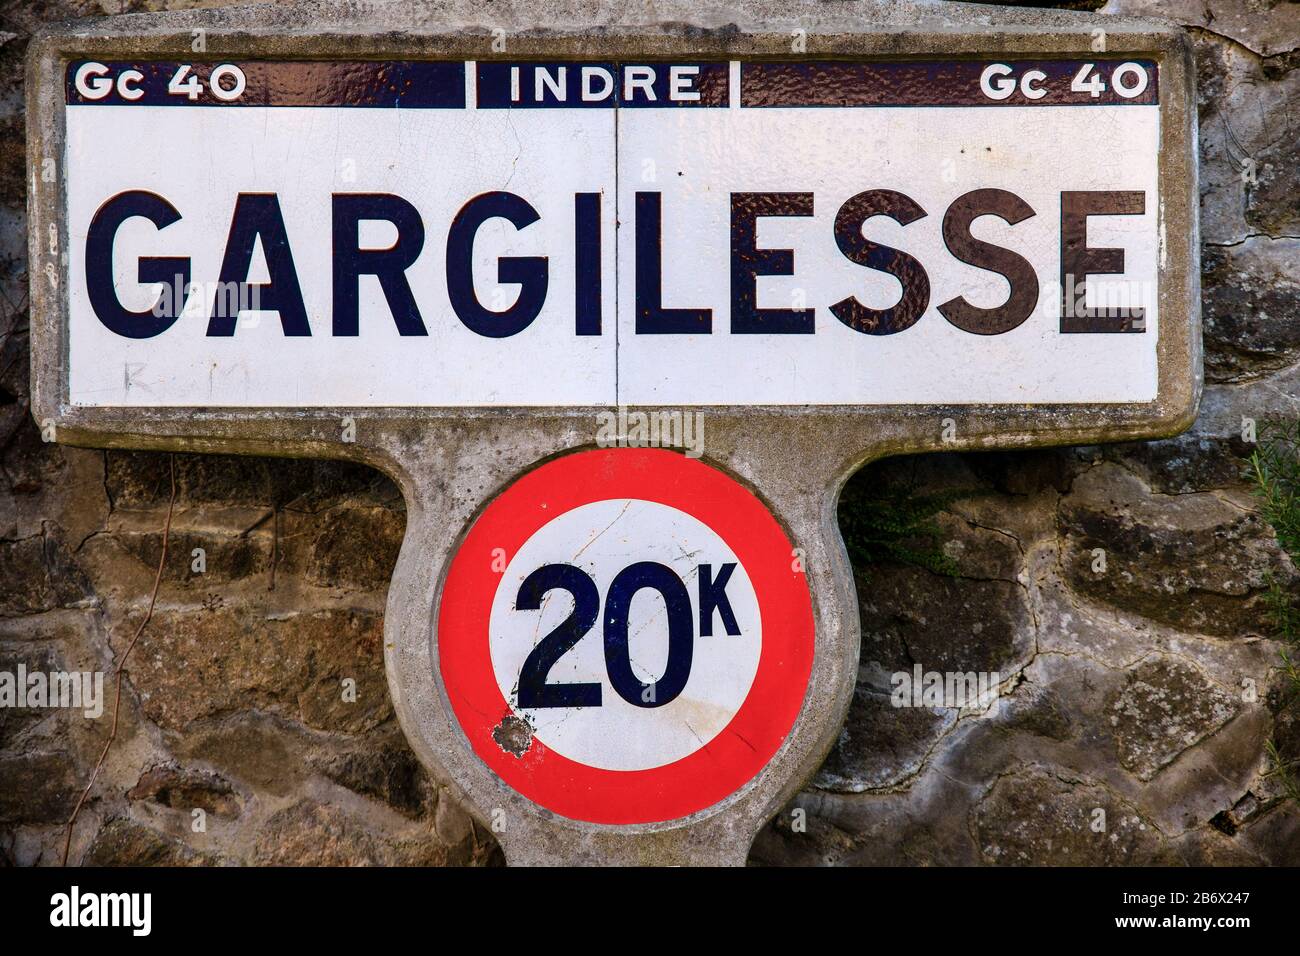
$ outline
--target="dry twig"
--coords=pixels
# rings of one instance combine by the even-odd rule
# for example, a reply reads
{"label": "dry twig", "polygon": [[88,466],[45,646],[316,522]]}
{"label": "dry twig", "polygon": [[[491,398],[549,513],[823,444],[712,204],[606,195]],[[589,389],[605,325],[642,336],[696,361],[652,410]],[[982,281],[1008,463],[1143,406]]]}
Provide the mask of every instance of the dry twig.
{"label": "dry twig", "polygon": [[66,826],[65,844],[62,859],[62,865],[67,865],[75,822],[82,807],[95,783],[117,734],[119,720],[124,667],[133,649],[152,617],[166,560],[176,492],[174,455],[169,455],[170,494],[159,561],[146,614],[115,668],[116,689],[113,719],[110,733],[91,775],[75,806]]}

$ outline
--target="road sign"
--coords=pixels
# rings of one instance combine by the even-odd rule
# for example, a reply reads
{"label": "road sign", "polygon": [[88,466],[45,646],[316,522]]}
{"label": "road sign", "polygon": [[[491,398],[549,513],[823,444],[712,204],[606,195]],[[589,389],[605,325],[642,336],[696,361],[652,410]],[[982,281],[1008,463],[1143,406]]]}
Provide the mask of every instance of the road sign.
{"label": "road sign", "polygon": [[785,740],[804,701],[813,657],[813,615],[802,561],[780,525],[751,490],[709,466],[664,449],[610,449],[580,452],[551,461],[522,477],[491,502],[476,520],[449,566],[439,613],[439,666],[453,711],[474,750],[506,783],[547,809],[574,819],[606,824],[653,823],[689,816],[729,797],[759,774]]}
{"label": "road sign", "polygon": [[1098,55],[1075,59],[991,57],[961,61],[798,62],[375,62],[71,60],[65,70],[68,178],[70,402],[90,406],[359,406],[780,405],[1150,402],[1157,396],[1160,66],[1154,59]]}
{"label": "road sign", "polygon": [[746,6],[713,12],[673,0],[634,10],[602,4],[579,16],[503,4],[487,32],[475,3],[321,10],[309,2],[75,23],[32,41],[28,89],[34,413],[46,434],[74,444],[344,458],[389,473],[406,497],[408,522],[386,609],[385,654],[394,707],[416,755],[498,837],[511,863],[742,863],[755,834],[811,776],[838,735],[858,671],[857,596],[835,517],[839,488],[867,460],[889,454],[1146,438],[1174,434],[1193,420],[1201,387],[1194,77],[1187,39],[1165,23],[1055,11],[796,0],[775,20]]}

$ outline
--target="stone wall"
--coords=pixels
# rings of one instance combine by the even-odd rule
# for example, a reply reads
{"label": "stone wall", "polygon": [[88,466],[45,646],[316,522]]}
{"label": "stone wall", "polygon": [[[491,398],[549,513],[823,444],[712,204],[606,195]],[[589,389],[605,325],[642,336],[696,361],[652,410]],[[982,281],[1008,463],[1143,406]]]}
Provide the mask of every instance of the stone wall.
{"label": "stone wall", "polygon": [[[1300,298],[1294,273],[1300,258],[1300,4],[1270,0],[1112,0],[1104,12],[1156,13],[1180,20],[1195,38],[1199,70],[1207,390],[1200,419],[1188,434],[1167,442],[1021,453],[935,456],[877,463],[854,481],[973,491],[939,516],[945,549],[962,570],[956,580],[902,564],[858,569],[864,652],[857,694],[843,735],[812,786],[758,838],[752,858],[757,864],[1300,863],[1300,807],[1284,799],[1264,751],[1271,737],[1291,759],[1300,758],[1300,727],[1283,712],[1278,643],[1269,640],[1264,582],[1297,578],[1243,482],[1242,417],[1299,416]],[[469,864],[500,861],[492,837],[432,783],[404,743],[389,702],[381,655],[383,604],[404,527],[403,500],[387,478],[361,467],[312,462],[90,451],[43,443],[29,413],[22,62],[26,35],[43,20],[118,11],[113,0],[2,0],[0,13],[0,668],[104,670],[127,648],[147,609],[162,544],[173,460],[178,490],[169,553],[153,617],[131,654],[116,739],[76,826],[70,860],[91,863]],[[87,720],[77,712],[0,709],[0,863],[57,864],[67,819],[110,734],[111,719]],[[999,673],[1004,695],[992,716],[889,705],[889,674],[913,669]],[[128,2],[130,11],[210,4],[182,2]],[[205,550],[206,572],[192,570],[194,548]],[[204,810],[206,831],[193,832],[194,810]],[[355,702],[339,692],[345,679],[355,680]]]}

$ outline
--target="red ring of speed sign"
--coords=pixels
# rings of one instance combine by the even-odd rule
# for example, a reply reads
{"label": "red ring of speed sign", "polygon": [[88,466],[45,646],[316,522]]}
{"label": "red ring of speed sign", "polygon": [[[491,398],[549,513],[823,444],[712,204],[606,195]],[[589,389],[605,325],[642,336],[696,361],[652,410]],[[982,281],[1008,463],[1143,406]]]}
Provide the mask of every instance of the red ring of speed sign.
{"label": "red ring of speed sign", "polygon": [[504,490],[475,521],[447,570],[438,617],[438,663],[451,706],[475,753],[508,785],[537,804],[564,817],[600,824],[643,824],[678,819],[709,808],[738,791],[761,772],[785,741],[803,704],[813,661],[814,629],[809,587],[799,559],[781,526],[752,492],[722,472],[673,451],[627,448],[577,452],[543,464]]}

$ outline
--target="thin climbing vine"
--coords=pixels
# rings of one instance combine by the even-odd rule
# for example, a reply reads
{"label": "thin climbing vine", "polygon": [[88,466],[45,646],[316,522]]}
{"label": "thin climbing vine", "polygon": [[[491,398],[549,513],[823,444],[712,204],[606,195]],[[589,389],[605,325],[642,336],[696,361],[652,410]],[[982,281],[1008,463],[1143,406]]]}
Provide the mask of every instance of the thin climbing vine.
{"label": "thin climbing vine", "polygon": [[132,652],[152,618],[167,558],[177,490],[176,486],[175,455],[171,453],[168,457],[170,491],[158,565],[145,613],[129,643],[116,663],[114,670],[115,688],[113,716],[109,734],[88,780],[77,801],[65,826],[65,839],[60,865],[67,866],[75,827],[80,812],[96,782],[110,750],[117,737],[121,712],[122,687],[126,664]]}

